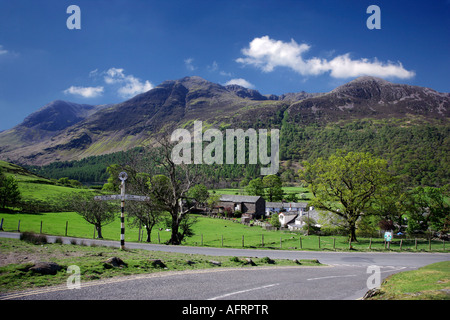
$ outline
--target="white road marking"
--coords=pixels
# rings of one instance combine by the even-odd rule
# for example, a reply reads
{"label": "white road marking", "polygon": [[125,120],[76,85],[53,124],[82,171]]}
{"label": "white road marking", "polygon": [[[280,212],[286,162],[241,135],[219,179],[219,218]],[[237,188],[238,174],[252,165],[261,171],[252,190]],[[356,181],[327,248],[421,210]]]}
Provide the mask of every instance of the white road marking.
{"label": "white road marking", "polygon": [[274,283],[276,284],[272,284],[264,286],[253,288],[250,289],[237,291],[226,294],[208,299],[206,300],[215,300],[231,296],[232,295],[248,292],[256,290],[264,289],[267,288],[279,285],[279,283]]}
{"label": "white road marking", "polygon": [[323,277],[313,278],[305,279],[308,281],[317,280],[326,279],[335,278],[348,277],[352,277],[357,275],[352,274],[354,275],[349,275],[333,276],[329,276]]}

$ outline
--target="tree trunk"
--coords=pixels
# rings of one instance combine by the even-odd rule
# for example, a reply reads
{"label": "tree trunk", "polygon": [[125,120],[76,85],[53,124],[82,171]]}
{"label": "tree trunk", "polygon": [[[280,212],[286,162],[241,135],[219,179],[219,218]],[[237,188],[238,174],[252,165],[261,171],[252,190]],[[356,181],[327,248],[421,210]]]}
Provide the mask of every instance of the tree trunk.
{"label": "tree trunk", "polygon": [[103,239],[101,225],[96,225],[95,228],[96,226],[97,234],[97,238],[102,239]]}
{"label": "tree trunk", "polygon": [[357,242],[356,233],[356,228],[355,224],[351,224],[353,225],[350,225],[350,229],[349,240],[352,242]]}
{"label": "tree trunk", "polygon": [[146,225],[145,227],[147,232],[147,237],[146,242],[151,242],[151,234],[152,228],[150,226]]}
{"label": "tree trunk", "polygon": [[179,222],[180,222],[178,217],[172,217],[171,233],[171,237],[169,241],[168,240],[168,244],[174,245],[178,245],[182,243],[181,242],[180,236],[178,231],[179,227]]}

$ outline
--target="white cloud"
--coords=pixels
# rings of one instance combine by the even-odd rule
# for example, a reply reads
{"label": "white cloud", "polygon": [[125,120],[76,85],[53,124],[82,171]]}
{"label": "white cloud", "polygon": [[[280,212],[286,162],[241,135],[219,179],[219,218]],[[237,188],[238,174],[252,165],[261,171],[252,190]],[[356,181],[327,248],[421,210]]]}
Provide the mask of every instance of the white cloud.
{"label": "white cloud", "polygon": [[[150,90],[154,87],[151,82],[147,80],[143,81],[135,76],[125,74],[124,69],[122,68],[115,68],[113,67],[105,71],[100,71],[96,69],[89,72],[89,78],[93,79],[97,82],[103,78],[104,83],[107,85],[106,88],[117,92],[120,97],[128,99],[139,94]],[[72,86],[64,91],[65,94],[79,95],[88,98],[98,97],[104,93],[104,86],[90,87],[82,87]]]}
{"label": "white cloud", "polygon": [[196,68],[193,64],[194,59],[192,58],[188,58],[184,60],[185,65],[188,70],[190,71],[194,71]]}
{"label": "white cloud", "polygon": [[315,57],[308,59],[303,59],[303,54],[310,49],[310,45],[306,44],[298,44],[292,38],[290,42],[277,41],[269,38],[269,36],[262,36],[264,37],[254,39],[250,42],[249,47],[242,50],[244,57],[236,60],[239,63],[255,66],[265,72],[271,72],[277,67],[287,67],[302,75],[318,75],[329,72],[332,77],[337,78],[345,78],[366,75],[382,77],[411,78],[416,74],[412,71],[406,70],[400,62],[396,64],[390,62],[384,63],[377,60],[376,58],[371,61],[365,58],[357,60],[352,60],[349,54],[340,55],[330,60]]}
{"label": "white cloud", "polygon": [[241,78],[235,78],[237,79],[232,79],[225,83],[225,85],[230,85],[235,84],[246,88],[253,89],[255,88],[255,86],[246,80]]}
{"label": "white cloud", "polygon": [[8,52],[8,50],[3,49],[3,45],[0,45],[0,55],[7,54]]}
{"label": "white cloud", "polygon": [[71,86],[71,87],[65,90],[64,91],[65,94],[79,95],[85,98],[92,98],[100,96],[103,94],[104,89],[102,86],[94,87],[83,87]]}
{"label": "white cloud", "polygon": [[151,90],[154,86],[147,80],[143,82],[138,78],[131,75],[126,75],[123,68],[115,68],[113,67],[104,72],[104,80],[106,84],[119,84],[120,86],[117,91],[120,96],[124,98],[130,98],[138,94]]}

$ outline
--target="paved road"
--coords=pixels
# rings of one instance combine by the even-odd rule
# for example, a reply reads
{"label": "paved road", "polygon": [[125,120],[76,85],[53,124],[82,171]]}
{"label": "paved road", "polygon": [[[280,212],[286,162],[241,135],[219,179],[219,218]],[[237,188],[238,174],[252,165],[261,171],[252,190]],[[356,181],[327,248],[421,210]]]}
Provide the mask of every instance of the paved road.
{"label": "paved road", "polygon": [[[330,299],[334,300],[355,299],[362,297],[367,290],[367,280],[374,273],[368,273],[368,266],[377,265],[382,279],[393,273],[410,270],[435,262],[450,260],[450,254],[430,253],[370,253],[348,252],[328,252],[269,250],[237,249],[175,246],[137,243],[126,243],[127,248],[137,248],[155,251],[163,251],[229,256],[264,257],[287,259],[318,259],[326,267],[269,267],[245,269],[241,268],[227,269],[213,269],[177,272],[166,272],[155,274],[116,278],[105,281],[95,281],[82,284],[81,289],[68,290],[66,286],[47,288],[39,291],[27,292],[4,296],[0,299],[36,299],[41,300],[50,299],[79,300],[138,299],[217,300],[273,300]],[[110,241],[83,239],[85,243],[100,242],[104,245],[119,246],[118,242]],[[0,232],[0,237],[18,237],[19,234]],[[71,238],[63,238],[65,242],[70,242]],[[54,241],[54,237],[48,236],[50,242]]]}

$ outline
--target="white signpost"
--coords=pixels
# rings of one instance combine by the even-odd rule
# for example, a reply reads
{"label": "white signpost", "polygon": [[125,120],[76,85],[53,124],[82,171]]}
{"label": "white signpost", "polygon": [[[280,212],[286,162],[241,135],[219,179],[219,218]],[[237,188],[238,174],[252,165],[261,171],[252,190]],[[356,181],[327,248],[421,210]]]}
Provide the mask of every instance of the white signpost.
{"label": "white signpost", "polygon": [[384,235],[385,240],[385,244],[386,242],[389,250],[390,248],[390,242],[392,241],[393,233],[392,231],[386,231]]}
{"label": "white signpost", "polygon": [[121,200],[121,239],[120,237],[121,243],[121,249],[125,249],[125,243],[124,234],[125,230],[124,223],[124,212],[125,200],[138,201],[148,201],[149,197],[145,196],[131,195],[125,194],[125,181],[128,177],[125,171],[119,174],[119,178],[121,181],[121,185],[120,187],[121,191],[121,195],[115,195],[95,196],[94,199],[97,200],[102,201],[117,200]]}

